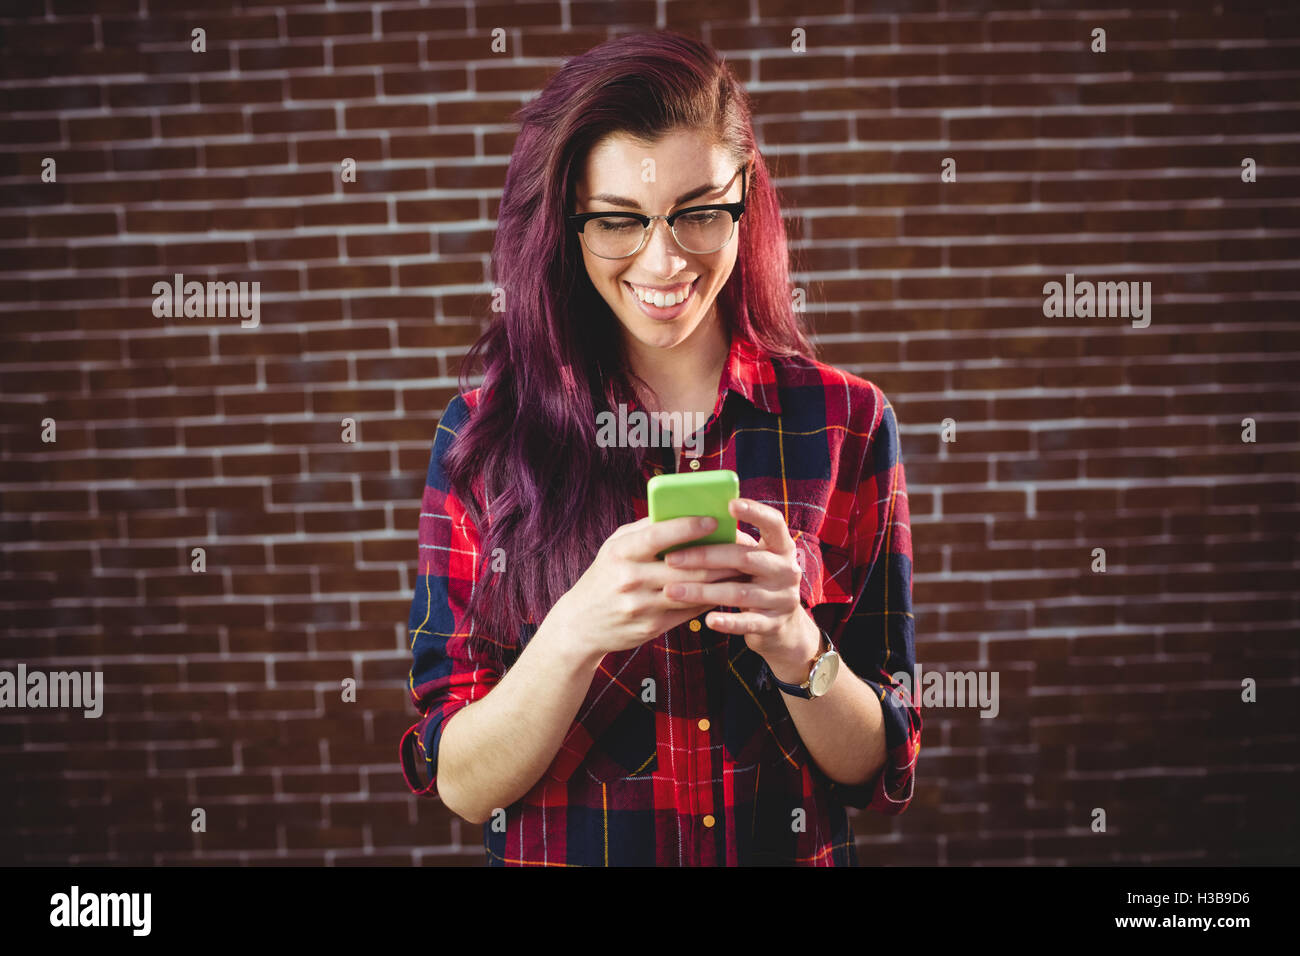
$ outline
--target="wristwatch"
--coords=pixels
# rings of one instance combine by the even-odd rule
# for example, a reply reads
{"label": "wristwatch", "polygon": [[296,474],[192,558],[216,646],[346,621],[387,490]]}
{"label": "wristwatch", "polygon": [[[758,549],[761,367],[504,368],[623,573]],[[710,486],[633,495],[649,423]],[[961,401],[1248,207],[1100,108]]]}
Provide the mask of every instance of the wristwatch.
{"label": "wristwatch", "polygon": [[780,689],[789,695],[805,699],[813,699],[825,695],[829,690],[838,672],[840,665],[840,657],[824,628],[819,628],[823,637],[823,643],[819,647],[819,655],[811,666],[808,677],[802,684],[794,684],[782,681],[772,674],[772,680]]}

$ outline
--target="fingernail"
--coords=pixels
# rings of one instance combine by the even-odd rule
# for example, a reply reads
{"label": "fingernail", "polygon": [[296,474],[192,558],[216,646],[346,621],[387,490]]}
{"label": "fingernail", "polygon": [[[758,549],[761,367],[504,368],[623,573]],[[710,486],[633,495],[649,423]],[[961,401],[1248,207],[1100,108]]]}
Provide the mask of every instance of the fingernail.
{"label": "fingernail", "polygon": [[698,519],[697,526],[704,531],[713,530],[716,524],[716,520],[712,517],[703,517]]}

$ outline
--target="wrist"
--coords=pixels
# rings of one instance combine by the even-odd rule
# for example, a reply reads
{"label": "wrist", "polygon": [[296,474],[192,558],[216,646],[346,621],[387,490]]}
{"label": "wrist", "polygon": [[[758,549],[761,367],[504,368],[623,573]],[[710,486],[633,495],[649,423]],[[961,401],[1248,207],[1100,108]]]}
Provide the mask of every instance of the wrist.
{"label": "wrist", "polygon": [[795,684],[801,684],[808,679],[811,668],[824,649],[824,642],[820,627],[802,606],[797,614],[802,639],[797,649],[792,653],[777,659],[768,659],[767,663],[774,676],[780,681]]}
{"label": "wrist", "polygon": [[605,656],[605,652],[590,645],[585,638],[578,618],[571,614],[565,599],[567,595],[561,597],[547,614],[530,643],[536,642],[540,637],[550,656],[562,661],[574,671],[591,675],[595,673]]}

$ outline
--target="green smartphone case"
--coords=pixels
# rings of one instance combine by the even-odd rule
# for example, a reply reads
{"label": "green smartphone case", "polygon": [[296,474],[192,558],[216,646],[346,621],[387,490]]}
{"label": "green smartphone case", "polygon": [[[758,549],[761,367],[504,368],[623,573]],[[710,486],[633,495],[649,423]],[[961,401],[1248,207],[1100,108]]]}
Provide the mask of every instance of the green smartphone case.
{"label": "green smartphone case", "polygon": [[728,509],[728,502],[739,496],[738,474],[731,470],[715,470],[657,475],[647,482],[648,515],[653,523],[683,516],[711,516],[717,520],[717,527],[711,532],[691,541],[669,547],[655,556],[660,559],[670,552],[702,544],[736,543],[737,522]]}

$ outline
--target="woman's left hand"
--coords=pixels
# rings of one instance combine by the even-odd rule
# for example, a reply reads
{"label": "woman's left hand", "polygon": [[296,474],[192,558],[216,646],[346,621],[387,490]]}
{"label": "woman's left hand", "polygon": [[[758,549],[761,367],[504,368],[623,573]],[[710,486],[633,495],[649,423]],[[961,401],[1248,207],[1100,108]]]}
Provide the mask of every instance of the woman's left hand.
{"label": "woman's left hand", "polygon": [[675,584],[666,588],[665,597],[674,602],[699,605],[712,603],[740,608],[739,613],[708,612],[704,618],[709,627],[719,632],[743,634],[747,645],[766,660],[775,671],[803,668],[821,645],[820,633],[800,601],[800,585],[803,574],[798,552],[781,512],[748,498],[735,498],[728,504],[731,515],[758,527],[762,541],[758,541],[738,528],[737,543],[698,545],[668,554],[665,559],[672,566],[695,568],[732,568],[749,577],[749,581]]}

